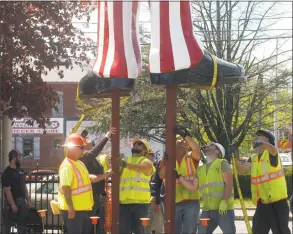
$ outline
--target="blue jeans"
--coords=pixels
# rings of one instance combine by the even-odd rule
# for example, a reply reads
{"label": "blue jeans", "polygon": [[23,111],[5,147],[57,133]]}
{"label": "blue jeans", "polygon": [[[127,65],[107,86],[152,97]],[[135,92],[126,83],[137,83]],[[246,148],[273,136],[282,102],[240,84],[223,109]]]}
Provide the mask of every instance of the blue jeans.
{"label": "blue jeans", "polygon": [[175,223],[176,229],[176,234],[196,234],[199,216],[200,208],[200,204],[198,200],[188,200],[190,201],[179,202],[181,203],[176,203],[176,225]]}
{"label": "blue jeans", "polygon": [[235,234],[236,232],[235,221],[235,217],[234,210],[228,210],[226,215],[223,215],[223,216],[219,214],[218,210],[213,210],[209,211],[202,211],[200,218],[211,218],[208,222],[208,226],[204,227],[200,221],[199,226],[199,234],[212,234],[217,227],[219,226],[223,233],[224,234]]}

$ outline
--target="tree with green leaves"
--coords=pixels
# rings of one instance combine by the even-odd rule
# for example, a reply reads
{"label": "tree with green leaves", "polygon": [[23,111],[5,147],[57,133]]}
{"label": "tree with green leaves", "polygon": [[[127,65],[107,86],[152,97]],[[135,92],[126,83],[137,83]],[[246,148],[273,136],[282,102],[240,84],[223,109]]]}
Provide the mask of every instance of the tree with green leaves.
{"label": "tree with green leaves", "polygon": [[1,97],[2,115],[7,115],[11,118],[17,118],[30,117],[43,127],[45,126],[47,112],[56,106],[59,101],[57,93],[43,81],[42,76],[46,75],[51,69],[56,69],[60,78],[63,79],[63,70],[72,68],[74,65],[85,66],[90,63],[88,53],[92,53],[95,48],[93,42],[85,37],[81,31],[75,28],[72,22],[73,18],[81,19],[86,18],[89,22],[89,15],[95,8],[89,5],[81,5],[80,2],[59,1],[53,2],[40,1],[36,2],[16,1],[1,1],[0,6],[0,59]]}
{"label": "tree with green leaves", "polygon": [[[262,128],[272,128],[272,122],[267,119],[275,112],[273,107],[274,101],[273,94],[276,89],[283,90],[284,97],[278,99],[279,113],[285,113],[290,107],[290,99],[285,98],[290,94],[287,88],[291,71],[281,68],[276,76],[275,68],[285,64],[293,58],[285,51],[277,52],[273,49],[268,56],[261,58],[255,56],[254,51],[268,40],[264,39],[265,30],[272,25],[265,24],[265,19],[276,14],[276,3],[249,2],[245,3],[237,1],[225,2],[202,2],[194,1],[192,4],[193,10],[195,33],[199,33],[207,50],[218,57],[228,61],[244,65],[247,73],[247,83],[220,86],[213,90],[205,90],[182,88],[178,89],[177,106],[177,123],[189,128],[193,136],[202,144],[208,141],[220,142],[227,149],[229,142],[239,149],[247,136],[255,131],[260,119],[263,123]],[[137,79],[135,88],[129,101],[123,105],[121,112],[121,125],[122,135],[134,136],[138,135],[165,143],[165,87],[151,86],[146,66],[149,47],[145,46],[143,51],[145,64],[141,77]],[[109,122],[111,110],[98,112],[94,117],[99,125],[98,129],[105,131],[104,121]],[[276,63],[275,58],[281,54],[286,55]],[[291,122],[286,115],[283,123]],[[259,119],[260,110],[263,116]],[[148,38],[147,32],[144,40]],[[280,45],[285,42],[280,41]]]}

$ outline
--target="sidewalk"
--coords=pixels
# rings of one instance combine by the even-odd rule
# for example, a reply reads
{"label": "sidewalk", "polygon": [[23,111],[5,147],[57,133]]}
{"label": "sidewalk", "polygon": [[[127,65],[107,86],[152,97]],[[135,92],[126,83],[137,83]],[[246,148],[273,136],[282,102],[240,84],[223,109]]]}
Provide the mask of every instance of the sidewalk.
{"label": "sidewalk", "polygon": [[[237,207],[237,208],[234,209],[235,215],[236,220],[244,220],[244,218],[243,214],[242,209]],[[255,209],[250,207],[246,209],[247,211],[247,215],[248,213],[249,220],[252,220],[253,216],[255,212]],[[289,220],[292,221],[292,214],[290,211],[290,215]]]}

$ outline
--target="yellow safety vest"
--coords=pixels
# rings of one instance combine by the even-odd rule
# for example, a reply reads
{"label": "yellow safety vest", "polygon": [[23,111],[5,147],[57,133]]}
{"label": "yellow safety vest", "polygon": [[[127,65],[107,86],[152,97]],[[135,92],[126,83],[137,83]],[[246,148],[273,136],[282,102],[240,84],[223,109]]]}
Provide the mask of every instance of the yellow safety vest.
{"label": "yellow safety vest", "polygon": [[96,158],[100,163],[103,167],[104,169],[104,171],[106,171],[110,169],[107,165],[107,156],[105,153],[104,155],[100,155],[97,157]]}
{"label": "yellow safety vest", "polygon": [[[184,178],[192,183],[195,177],[195,172],[196,170],[191,157],[188,154],[183,157],[181,163],[179,164],[176,160],[176,169],[178,173],[182,175]],[[181,184],[179,180],[176,180],[176,193],[175,202],[177,203],[189,200],[199,200],[199,193],[198,191],[194,192],[192,192],[186,188]]]}
{"label": "yellow safety vest", "polygon": [[[212,210],[218,210],[220,204],[223,199],[225,190],[225,184],[222,175],[222,170],[221,166],[222,162],[225,159],[216,159],[210,166],[210,167],[207,174],[206,171],[206,165],[203,165],[198,168],[199,192],[200,191],[201,200],[203,204],[203,208],[201,208],[205,211]],[[231,196],[228,200],[228,210],[233,210],[234,208],[234,192],[232,187],[232,191]]]}
{"label": "yellow safety vest", "polygon": [[253,155],[251,162],[251,184],[252,200],[255,205],[257,205],[259,199],[261,199],[262,203],[267,204],[275,202],[281,200],[286,199],[288,196],[287,191],[287,187],[284,172],[281,164],[280,157],[278,157],[278,163],[277,167],[273,167],[270,163],[269,153],[266,149],[262,155],[260,159],[258,159],[258,155]]}
{"label": "yellow safety vest", "polygon": [[[80,161],[75,161],[68,159],[70,158],[65,158],[61,165],[59,169],[59,175],[60,177],[60,172],[62,168],[67,167],[74,171],[73,172],[74,177],[73,182],[71,186],[72,198],[73,205],[75,210],[80,211],[87,210],[91,210],[93,206],[93,200],[92,187],[88,171],[84,164]],[[58,198],[59,206],[61,210],[68,210],[68,207],[61,187],[60,186],[58,193]]]}
{"label": "yellow safety vest", "polygon": [[[143,173],[138,172],[124,168],[120,179],[120,203],[123,204],[148,204],[150,201],[150,187],[149,183],[151,178],[151,175],[148,176]],[[128,157],[127,162],[127,163],[134,164],[138,164],[142,162],[144,160],[148,160],[148,159],[142,156],[137,156],[139,157]],[[153,168],[153,173],[154,171],[154,166]]]}

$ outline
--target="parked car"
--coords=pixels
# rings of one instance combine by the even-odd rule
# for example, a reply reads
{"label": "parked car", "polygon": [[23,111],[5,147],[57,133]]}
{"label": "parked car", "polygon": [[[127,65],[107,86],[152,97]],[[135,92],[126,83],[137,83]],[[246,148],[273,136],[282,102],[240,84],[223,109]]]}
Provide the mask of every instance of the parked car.
{"label": "parked car", "polygon": [[35,209],[40,210],[47,209],[46,217],[44,222],[45,226],[49,228],[50,229],[57,229],[62,230],[63,220],[61,215],[53,215],[50,205],[50,201],[53,200],[57,200],[57,196],[59,187],[58,181],[59,182],[57,173],[56,174],[46,177],[42,177],[44,178],[40,181],[32,182],[27,183],[27,187],[30,195],[32,205]]}
{"label": "parked car", "polygon": [[280,158],[283,168],[287,168],[292,166],[292,153],[290,152],[288,153],[280,153]]}
{"label": "parked car", "polygon": [[42,169],[40,170],[35,170],[28,173],[27,173],[25,177],[26,181],[40,181],[51,175],[53,175],[57,173],[57,172],[53,170]]}

